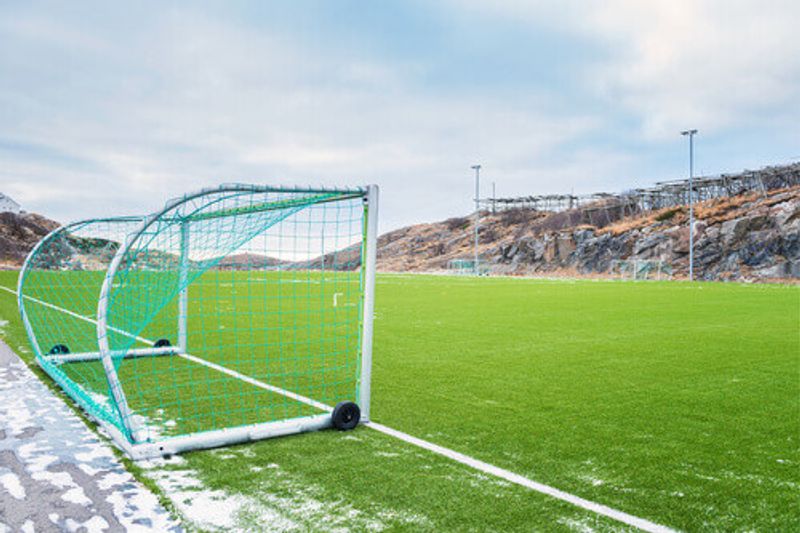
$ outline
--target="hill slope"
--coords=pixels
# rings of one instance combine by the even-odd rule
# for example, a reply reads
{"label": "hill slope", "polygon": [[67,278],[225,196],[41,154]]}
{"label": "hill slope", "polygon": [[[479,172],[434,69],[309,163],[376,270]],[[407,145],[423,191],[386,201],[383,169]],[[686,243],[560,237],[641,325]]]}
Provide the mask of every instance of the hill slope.
{"label": "hill slope", "polygon": [[0,215],[0,268],[17,268],[21,265],[28,253],[39,240],[60,224],[40,215],[30,213],[23,213],[17,214],[3,211]]}
{"label": "hill slope", "polygon": [[[479,226],[479,250],[482,262],[492,274],[527,275],[611,275],[617,260],[662,260],[677,278],[686,276],[688,268],[688,210],[686,206],[677,206],[626,218],[611,208],[598,223],[597,205],[557,213],[520,209],[482,214]],[[695,272],[697,278],[709,280],[735,280],[800,279],[800,187],[709,200],[696,205]],[[449,260],[473,258],[474,217],[463,217],[435,223],[414,225],[384,234],[378,239],[378,267],[380,271],[411,272],[446,271]],[[18,268],[35,243],[59,224],[37,214],[15,214],[0,212],[0,268]],[[233,256],[221,264],[220,268],[241,268],[241,263],[256,264],[265,269],[281,262],[267,257]],[[336,253],[337,268],[348,270],[359,267],[359,249],[357,245]],[[321,260],[327,265],[333,262],[333,255],[306,263],[314,269]]]}
{"label": "hill slope", "polygon": [[[491,273],[521,275],[593,275],[611,273],[614,260],[664,260],[678,277],[686,276],[688,268],[689,239],[687,206],[678,206],[625,218],[618,215],[605,218],[602,224],[589,224],[592,209],[578,209],[554,213],[522,209],[491,213],[483,212],[479,226],[479,254]],[[707,280],[800,278],[800,187],[709,200],[696,205],[695,276]],[[474,224],[474,217],[450,219],[439,223],[414,225],[380,236],[378,250],[380,271],[430,271],[445,270],[450,259],[472,259]]]}

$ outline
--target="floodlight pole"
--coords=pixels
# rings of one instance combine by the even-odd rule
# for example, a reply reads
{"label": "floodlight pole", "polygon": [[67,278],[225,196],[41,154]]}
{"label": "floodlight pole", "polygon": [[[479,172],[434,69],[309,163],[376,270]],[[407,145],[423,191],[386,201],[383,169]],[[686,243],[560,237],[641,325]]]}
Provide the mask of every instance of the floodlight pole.
{"label": "floodlight pole", "polygon": [[478,263],[479,259],[478,248],[479,239],[478,235],[480,211],[479,201],[480,187],[480,174],[481,164],[473,165],[471,168],[475,170],[475,214],[474,237],[474,272],[475,276],[479,276],[479,267]]}
{"label": "floodlight pole", "polygon": [[188,281],[189,259],[189,237],[190,235],[189,222],[184,220],[180,225],[181,244],[180,249],[179,280],[179,296],[178,305],[179,309],[178,326],[178,334],[177,345],[183,353],[188,353]]}
{"label": "floodlight pole", "polygon": [[694,263],[693,259],[694,231],[693,195],[693,161],[694,157],[693,142],[693,137],[699,131],[696,129],[681,131],[681,136],[688,136],[689,140],[689,189],[688,193],[689,209],[689,280],[693,282],[693,267]]}

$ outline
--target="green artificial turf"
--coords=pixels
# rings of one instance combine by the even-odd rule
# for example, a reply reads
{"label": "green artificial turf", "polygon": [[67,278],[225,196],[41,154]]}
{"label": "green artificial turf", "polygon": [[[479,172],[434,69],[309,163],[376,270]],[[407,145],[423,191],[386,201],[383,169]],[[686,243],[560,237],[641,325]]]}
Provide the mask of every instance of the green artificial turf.
{"label": "green artificial turf", "polygon": [[[373,377],[373,420],[611,507],[675,528],[691,530],[793,530],[800,510],[800,294],[797,286],[659,282],[607,282],[380,275],[377,288]],[[335,524],[415,530],[617,529],[614,522],[531,491],[499,481],[366,428],[345,434],[329,431],[271,440],[221,450],[186,454],[186,463],[209,488],[251,497],[310,529],[326,530]],[[12,295],[0,291],[1,333],[16,350],[26,344]],[[13,288],[15,273],[0,272],[0,284]],[[324,504],[311,509],[302,505],[303,499]]]}

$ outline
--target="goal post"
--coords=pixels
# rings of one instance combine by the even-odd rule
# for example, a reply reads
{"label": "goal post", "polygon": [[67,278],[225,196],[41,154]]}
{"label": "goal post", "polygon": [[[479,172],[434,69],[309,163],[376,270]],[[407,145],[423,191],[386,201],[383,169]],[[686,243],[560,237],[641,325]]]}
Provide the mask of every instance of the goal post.
{"label": "goal post", "polygon": [[[189,194],[167,203],[163,209],[124,226],[114,241],[114,252],[97,269],[80,306],[59,295],[52,311],[81,322],[84,337],[87,324],[94,327],[86,348],[76,352],[68,343],[74,324],[49,329],[30,319],[33,291],[52,298],[72,283],[80,266],[51,264],[53,256],[44,240],[30,255],[20,278],[20,308],[38,360],[61,387],[105,427],[118,445],[134,458],[149,457],[349,424],[369,420],[378,196],[378,186],[344,189],[288,188],[233,184]],[[44,272],[52,275],[35,290],[30,282]],[[43,352],[42,344],[64,345],[53,353]],[[92,240],[83,244],[94,253]]]}

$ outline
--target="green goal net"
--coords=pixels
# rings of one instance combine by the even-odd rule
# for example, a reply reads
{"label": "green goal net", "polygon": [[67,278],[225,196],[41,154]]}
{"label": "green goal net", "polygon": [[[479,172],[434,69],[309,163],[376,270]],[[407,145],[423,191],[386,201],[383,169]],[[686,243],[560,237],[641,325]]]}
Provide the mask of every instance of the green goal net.
{"label": "green goal net", "polygon": [[29,256],[20,279],[20,306],[37,358],[44,369],[134,457],[152,456],[321,428],[333,424],[331,409],[343,401],[359,405],[363,420],[368,419],[377,188],[337,189],[300,189],[231,185],[185,195],[149,217],[89,221],[61,228],[43,240]]}

